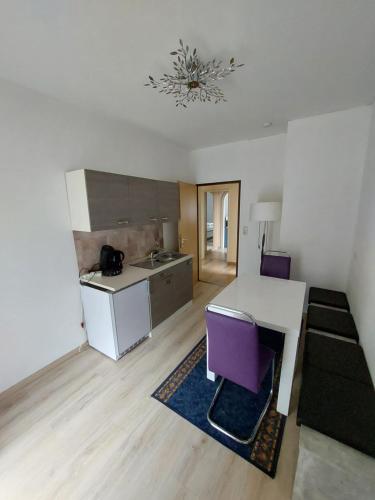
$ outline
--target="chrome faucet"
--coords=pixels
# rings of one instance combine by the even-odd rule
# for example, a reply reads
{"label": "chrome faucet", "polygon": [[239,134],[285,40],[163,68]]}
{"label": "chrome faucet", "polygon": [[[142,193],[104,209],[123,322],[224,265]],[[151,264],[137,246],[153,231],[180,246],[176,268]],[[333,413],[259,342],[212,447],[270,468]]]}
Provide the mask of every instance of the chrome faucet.
{"label": "chrome faucet", "polygon": [[157,256],[159,253],[159,249],[154,249],[156,250],[152,250],[150,254],[150,257],[152,261],[156,255]]}

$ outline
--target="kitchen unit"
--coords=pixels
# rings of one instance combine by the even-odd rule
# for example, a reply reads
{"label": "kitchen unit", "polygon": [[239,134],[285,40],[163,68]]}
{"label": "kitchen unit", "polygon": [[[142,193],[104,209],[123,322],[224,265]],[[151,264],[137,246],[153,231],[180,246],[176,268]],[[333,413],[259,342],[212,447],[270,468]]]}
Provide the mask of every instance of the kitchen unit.
{"label": "kitchen unit", "polygon": [[[123,228],[133,225],[148,225],[157,224],[162,226],[164,239],[164,228],[168,229],[165,234],[169,250],[159,253],[157,258],[145,260],[126,267],[121,274],[114,276],[103,275],[108,273],[101,263],[100,267],[104,272],[94,272],[81,277],[81,293],[88,341],[91,346],[115,360],[119,358],[147,337],[153,329],[192,300],[192,257],[176,253],[177,245],[177,226],[179,218],[179,188],[177,183],[85,169],[66,172],[66,179],[72,229],[76,231],[90,232]],[[120,252],[127,253],[124,246]]]}
{"label": "kitchen unit", "polygon": [[174,182],[169,182],[85,169],[66,172],[66,179],[71,221],[73,230],[87,232],[111,229],[116,229],[134,224],[144,224],[170,222],[177,222],[179,218],[179,193],[178,184]]}
{"label": "kitchen unit", "polygon": [[[182,308],[191,303],[193,297],[192,274],[192,255],[187,255],[176,254],[171,261],[164,263],[160,262],[154,268],[127,266],[121,275],[111,277],[103,276],[99,273],[93,273],[81,277],[81,291],[88,341],[91,346],[115,360],[119,358],[151,334],[153,329]],[[139,264],[148,266],[148,261]]]}

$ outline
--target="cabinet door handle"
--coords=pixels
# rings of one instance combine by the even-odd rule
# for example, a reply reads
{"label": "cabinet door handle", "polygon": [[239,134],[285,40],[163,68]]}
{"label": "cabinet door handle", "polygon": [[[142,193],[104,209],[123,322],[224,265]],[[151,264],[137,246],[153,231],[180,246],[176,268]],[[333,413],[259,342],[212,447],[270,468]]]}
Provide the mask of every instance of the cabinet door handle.
{"label": "cabinet door handle", "polygon": [[161,220],[166,221],[168,221],[168,217],[161,217]]}
{"label": "cabinet door handle", "polygon": [[155,217],[149,217],[149,220],[154,222],[159,220],[159,218]]}
{"label": "cabinet door handle", "polygon": [[117,221],[117,224],[120,225],[124,225],[129,224],[129,221],[127,220],[121,219]]}

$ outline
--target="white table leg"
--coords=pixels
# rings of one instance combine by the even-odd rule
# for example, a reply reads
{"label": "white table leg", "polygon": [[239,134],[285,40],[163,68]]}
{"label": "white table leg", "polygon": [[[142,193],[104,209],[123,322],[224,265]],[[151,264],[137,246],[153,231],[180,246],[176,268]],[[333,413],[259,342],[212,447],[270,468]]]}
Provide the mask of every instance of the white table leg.
{"label": "white table leg", "polygon": [[216,379],[216,375],[215,373],[211,371],[207,368],[207,379],[209,379],[209,380],[214,382]]}
{"label": "white table leg", "polygon": [[295,369],[299,337],[300,331],[292,331],[285,334],[284,347],[281,370],[279,389],[277,404],[277,411],[287,416],[289,412],[290,401]]}
{"label": "white table leg", "polygon": [[211,381],[215,381],[216,379],[216,374],[208,369],[208,356],[209,350],[208,345],[208,341],[207,328],[206,331],[206,351],[207,369],[207,379],[209,379]]}

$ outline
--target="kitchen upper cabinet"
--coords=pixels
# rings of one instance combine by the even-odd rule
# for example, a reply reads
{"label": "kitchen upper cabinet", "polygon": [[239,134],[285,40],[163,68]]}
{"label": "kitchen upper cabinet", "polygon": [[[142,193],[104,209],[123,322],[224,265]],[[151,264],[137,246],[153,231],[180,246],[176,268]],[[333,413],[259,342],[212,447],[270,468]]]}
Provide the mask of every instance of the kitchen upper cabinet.
{"label": "kitchen upper cabinet", "polygon": [[179,218],[179,212],[180,208],[179,199],[179,188],[177,183],[164,181],[157,181],[158,212],[161,222],[177,222]]}
{"label": "kitchen upper cabinet", "polygon": [[177,183],[142,178],[91,170],[82,169],[66,173],[66,179],[72,228],[74,230],[86,232],[124,227],[133,224],[142,224],[179,221],[179,192]]}
{"label": "kitchen upper cabinet", "polygon": [[136,223],[141,224],[146,224],[152,222],[159,222],[178,221],[179,215],[179,192],[177,183],[134,177],[129,177],[132,220]]}
{"label": "kitchen upper cabinet", "polygon": [[123,175],[87,170],[85,172],[88,206],[90,218],[91,231],[118,228],[133,223],[131,212],[131,206],[129,198],[129,178]]}
{"label": "kitchen upper cabinet", "polygon": [[126,226],[132,223],[131,214],[131,208],[129,196],[129,178],[123,175],[97,171],[83,169],[66,173],[66,181],[72,228],[73,230],[90,232],[99,230],[112,229]]}
{"label": "kitchen upper cabinet", "polygon": [[157,189],[158,181],[150,179],[134,177],[128,177],[129,181],[131,211],[133,223],[144,224],[159,222],[158,197],[158,191]]}

